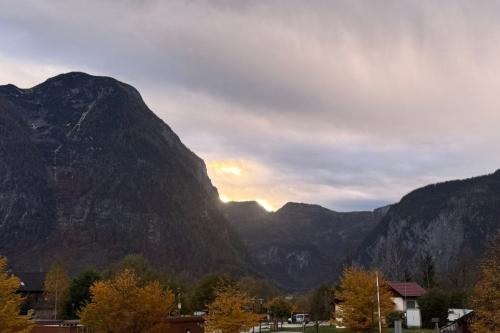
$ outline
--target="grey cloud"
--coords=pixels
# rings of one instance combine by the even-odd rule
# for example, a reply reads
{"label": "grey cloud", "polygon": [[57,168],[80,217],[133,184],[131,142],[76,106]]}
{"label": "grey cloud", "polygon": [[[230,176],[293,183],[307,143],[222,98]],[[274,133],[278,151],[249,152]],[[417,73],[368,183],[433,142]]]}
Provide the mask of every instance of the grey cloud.
{"label": "grey cloud", "polygon": [[[500,4],[468,1],[445,2],[427,1],[262,1],[16,1],[0,0],[0,55],[19,63],[34,62],[117,77],[139,87],[154,110],[174,128],[188,145],[203,156],[222,158],[244,158],[257,161],[276,172],[266,180],[269,187],[281,181],[290,184],[299,199],[319,200],[330,207],[368,207],[395,200],[414,186],[452,177],[463,177],[494,170],[500,161],[493,152],[500,142],[497,125],[500,120],[498,89],[500,85],[500,23],[496,18]],[[331,200],[335,192],[350,189],[366,194],[365,198]],[[314,194],[310,186],[322,186],[325,192]]]}

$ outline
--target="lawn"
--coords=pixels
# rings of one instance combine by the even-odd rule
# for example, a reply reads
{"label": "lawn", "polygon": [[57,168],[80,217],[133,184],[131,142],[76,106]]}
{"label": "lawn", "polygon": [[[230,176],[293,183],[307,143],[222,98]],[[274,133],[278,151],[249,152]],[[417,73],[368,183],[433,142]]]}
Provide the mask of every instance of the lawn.
{"label": "lawn", "polygon": [[[340,328],[338,329],[332,326],[319,326],[319,333],[352,333],[354,332],[346,328]],[[431,329],[403,329],[403,333],[432,333],[435,331]],[[278,333],[281,332],[302,332],[302,328],[290,328],[286,327],[276,332]],[[306,327],[305,333],[316,333],[316,327]],[[385,333],[393,333],[395,328],[387,328],[382,330]]]}

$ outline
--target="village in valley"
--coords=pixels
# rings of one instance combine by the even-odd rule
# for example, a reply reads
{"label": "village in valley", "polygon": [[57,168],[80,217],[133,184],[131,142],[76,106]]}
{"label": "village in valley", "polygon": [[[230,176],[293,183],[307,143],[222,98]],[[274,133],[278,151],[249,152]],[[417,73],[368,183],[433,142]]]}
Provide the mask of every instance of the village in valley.
{"label": "village in valley", "polygon": [[71,278],[60,263],[54,264],[49,272],[17,273],[8,272],[5,258],[0,258],[0,300],[9,306],[1,312],[0,332],[71,333],[129,332],[133,333],[160,332],[186,333],[293,332],[325,333],[344,332],[409,332],[414,333],[437,332],[448,333],[489,332],[487,326],[499,319],[495,296],[490,291],[498,287],[500,250],[498,236],[491,240],[485,256],[478,266],[480,280],[468,291],[444,289],[431,266],[424,267],[420,282],[410,281],[387,281],[377,269],[367,270],[357,266],[346,267],[338,282],[322,285],[307,293],[285,294],[269,280],[247,277],[236,279],[226,274],[207,275],[191,286],[186,285],[165,273],[155,270],[142,256],[128,256],[105,271],[87,270]]}
{"label": "village in valley", "polygon": [[0,0],[0,333],[500,333],[500,1],[376,0]]}

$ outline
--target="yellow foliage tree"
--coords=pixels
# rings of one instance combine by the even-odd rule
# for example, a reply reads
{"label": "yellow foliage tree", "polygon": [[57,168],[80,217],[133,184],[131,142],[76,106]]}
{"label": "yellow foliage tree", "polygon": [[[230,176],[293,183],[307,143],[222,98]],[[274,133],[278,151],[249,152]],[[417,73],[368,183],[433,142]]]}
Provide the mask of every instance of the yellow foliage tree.
{"label": "yellow foliage tree", "polygon": [[158,333],[165,332],[168,326],[166,318],[175,308],[175,295],[169,290],[163,290],[158,281],[149,282],[142,286],[140,280],[132,270],[125,269],[112,280],[97,282],[91,289],[91,301],[80,313],[81,322],[90,328],[96,333]]}
{"label": "yellow foliage tree", "polygon": [[[378,327],[378,309],[377,302],[376,271],[366,271],[360,268],[355,267],[351,267],[345,269],[342,275],[340,285],[340,291],[336,292],[336,297],[340,302],[340,308],[336,314],[337,323],[346,326],[355,331],[366,331]],[[394,304],[391,299],[391,293],[389,287],[381,274],[379,274],[380,306],[380,314],[382,319],[386,317],[394,308]]]}
{"label": "yellow foliage tree", "polygon": [[474,310],[474,318],[472,324],[472,331],[476,333],[493,333],[500,332],[500,233],[498,233],[489,243],[483,260],[480,265],[480,273],[479,280],[475,286],[472,298],[472,307]]}
{"label": "yellow foliage tree", "polygon": [[20,281],[18,278],[7,273],[7,260],[3,257],[0,256],[0,332],[5,333],[29,333],[34,325],[28,316],[19,316],[20,306],[23,301],[23,297],[16,293],[20,285]]}
{"label": "yellow foliage tree", "polygon": [[54,305],[54,319],[57,319],[58,315],[58,312],[61,308],[63,304],[64,298],[68,289],[70,285],[71,281],[66,271],[61,263],[57,263],[52,266],[51,270],[47,274],[45,279],[44,286],[45,294],[49,302]]}
{"label": "yellow foliage tree", "polygon": [[207,332],[232,333],[239,333],[250,329],[258,324],[260,319],[260,315],[245,310],[245,309],[251,301],[247,295],[231,285],[227,287],[220,288],[215,292],[216,297],[212,304],[209,305],[208,310],[208,314],[205,319],[205,328]]}

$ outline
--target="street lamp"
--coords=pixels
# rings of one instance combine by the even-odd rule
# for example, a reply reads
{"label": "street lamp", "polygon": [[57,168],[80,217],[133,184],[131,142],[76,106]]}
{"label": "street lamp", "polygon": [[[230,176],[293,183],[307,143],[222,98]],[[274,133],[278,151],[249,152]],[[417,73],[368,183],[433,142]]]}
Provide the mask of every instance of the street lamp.
{"label": "street lamp", "polygon": [[179,317],[181,314],[181,310],[182,306],[181,301],[181,293],[180,288],[177,288],[177,305],[178,313]]}

